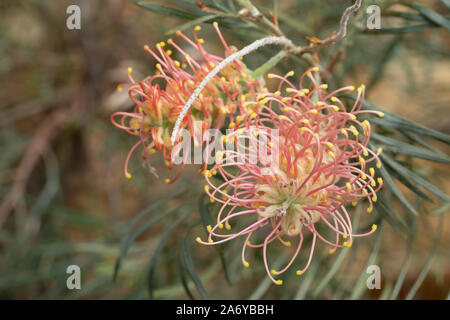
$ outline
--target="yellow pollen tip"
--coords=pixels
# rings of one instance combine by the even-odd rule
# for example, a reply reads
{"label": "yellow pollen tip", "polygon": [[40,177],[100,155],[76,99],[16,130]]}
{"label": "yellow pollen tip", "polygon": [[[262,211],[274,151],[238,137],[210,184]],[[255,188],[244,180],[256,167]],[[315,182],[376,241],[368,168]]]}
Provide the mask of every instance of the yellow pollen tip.
{"label": "yellow pollen tip", "polygon": [[341,129],[341,133],[344,134],[346,133],[346,130],[345,129]]}
{"label": "yellow pollen tip", "polygon": [[250,265],[249,262],[245,261],[244,260],[243,264],[245,268],[249,268]]}
{"label": "yellow pollen tip", "polygon": [[205,185],[204,188],[205,191],[209,191],[210,187],[209,185]]}
{"label": "yellow pollen tip", "polygon": [[170,179],[168,178],[166,178],[165,181],[166,184],[169,184],[170,183]]}
{"label": "yellow pollen tip", "polygon": [[381,163],[377,163],[376,166],[377,168],[381,168]]}
{"label": "yellow pollen tip", "polygon": [[353,86],[351,86],[347,89],[350,91],[354,91],[355,89],[355,87]]}
{"label": "yellow pollen tip", "polygon": [[196,239],[196,242],[200,243],[201,242],[201,238],[200,237],[196,237],[195,241]]}
{"label": "yellow pollen tip", "polygon": [[226,227],[225,225],[226,230],[231,230],[231,225],[227,223],[226,222]]}
{"label": "yellow pollen tip", "polygon": [[350,191],[351,191],[351,186],[350,182],[347,182],[346,185],[347,190]]}
{"label": "yellow pollen tip", "polygon": [[127,172],[126,174],[125,172],[125,176],[127,179],[131,179],[132,177],[132,175],[131,174]]}
{"label": "yellow pollen tip", "polygon": [[366,212],[367,211],[369,213],[371,213],[373,209],[371,207],[367,208]]}
{"label": "yellow pollen tip", "polygon": [[286,92],[289,93],[290,93],[294,90],[291,88],[286,88]]}
{"label": "yellow pollen tip", "polygon": [[335,253],[336,250],[334,249],[329,249],[328,253],[330,254],[330,255]]}
{"label": "yellow pollen tip", "polygon": [[144,50],[149,50],[149,46],[148,45],[144,45]]}
{"label": "yellow pollen tip", "polygon": [[201,26],[197,25],[196,27],[195,25],[195,31],[200,31],[201,30]]}
{"label": "yellow pollen tip", "polygon": [[300,276],[302,274],[301,270],[297,270],[296,273],[297,276]]}
{"label": "yellow pollen tip", "polygon": [[129,75],[130,74],[131,74],[133,70],[131,67],[128,67],[127,71]]}
{"label": "yellow pollen tip", "polygon": [[319,71],[319,67],[313,67],[311,70],[315,72],[318,72]]}
{"label": "yellow pollen tip", "polygon": [[324,84],[320,85],[320,88],[324,90],[328,89],[328,84]]}
{"label": "yellow pollen tip", "polygon": [[383,118],[385,114],[382,112],[378,112],[378,116],[381,118],[382,116]]}
{"label": "yellow pollen tip", "polygon": [[290,71],[285,75],[290,76],[294,76],[295,72],[292,70]]}
{"label": "yellow pollen tip", "polygon": [[276,283],[278,285],[282,285],[283,283],[283,281],[281,280],[277,280]]}
{"label": "yellow pollen tip", "polygon": [[288,240],[285,244],[285,246],[290,247],[291,247],[291,242],[289,241]]}
{"label": "yellow pollen tip", "polygon": [[275,275],[276,274],[276,270],[272,269],[271,272],[272,275]]}
{"label": "yellow pollen tip", "polygon": [[266,75],[268,76],[267,77],[270,79],[275,77],[275,75],[271,73],[270,73]]}
{"label": "yellow pollen tip", "polygon": [[315,115],[319,112],[318,111],[317,109],[311,109],[311,113]]}
{"label": "yellow pollen tip", "polygon": [[383,180],[380,176],[378,179],[377,177],[377,182],[381,185],[383,182]]}
{"label": "yellow pollen tip", "polygon": [[379,154],[382,153],[383,149],[381,147],[377,149],[377,153]]}
{"label": "yellow pollen tip", "polygon": [[352,201],[352,206],[354,206],[354,208],[357,204],[358,203],[354,201],[353,203]]}
{"label": "yellow pollen tip", "polygon": [[374,225],[373,223],[372,228],[373,231],[377,230],[378,227],[375,223]]}
{"label": "yellow pollen tip", "polygon": [[220,225],[219,223],[219,229],[223,229],[224,227],[225,226],[221,223]]}
{"label": "yellow pollen tip", "polygon": [[116,88],[118,92],[122,91],[122,87],[119,85],[120,86],[116,86],[118,87]]}
{"label": "yellow pollen tip", "polygon": [[218,27],[218,22],[216,21],[214,21],[213,24],[214,27]]}
{"label": "yellow pollen tip", "polygon": [[169,57],[170,56],[172,55],[172,50],[167,50],[166,53]]}
{"label": "yellow pollen tip", "polygon": [[210,226],[209,224],[207,227],[206,225],[206,230],[209,232],[211,232],[212,228],[211,224]]}
{"label": "yellow pollen tip", "polygon": [[335,97],[333,95],[330,99],[331,102],[336,102],[339,100]]}

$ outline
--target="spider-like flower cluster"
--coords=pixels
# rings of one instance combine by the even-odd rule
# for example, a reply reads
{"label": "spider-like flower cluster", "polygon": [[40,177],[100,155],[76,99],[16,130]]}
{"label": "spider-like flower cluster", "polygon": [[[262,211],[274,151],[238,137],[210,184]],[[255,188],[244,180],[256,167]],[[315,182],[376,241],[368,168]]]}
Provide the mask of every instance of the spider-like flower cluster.
{"label": "spider-like flower cluster", "polygon": [[[196,238],[199,243],[210,245],[221,243],[240,237],[245,237],[242,253],[243,266],[249,267],[245,254],[247,248],[262,248],[266,271],[274,283],[281,284],[283,280],[277,280],[273,277],[282,273],[293,264],[301,249],[305,231],[313,234],[309,258],[305,267],[296,271],[299,276],[310,266],[317,238],[331,246],[330,253],[341,247],[351,247],[354,238],[369,235],[377,229],[375,224],[369,232],[362,234],[354,234],[346,204],[356,205],[357,201],[367,199],[369,203],[367,211],[371,212],[377,197],[376,192],[383,186],[382,178],[376,178],[374,166],[381,167],[378,155],[382,150],[372,151],[368,146],[372,128],[368,120],[360,121],[357,117],[363,113],[375,113],[383,117],[381,112],[361,110],[364,94],[364,86],[358,87],[356,101],[348,109],[335,95],[343,91],[355,91],[354,87],[345,87],[330,93],[326,92],[327,85],[318,85],[313,74],[318,69],[312,68],[302,75],[298,87],[288,80],[291,72],[282,77],[270,74],[269,77],[280,79],[279,91],[262,93],[258,97],[264,100],[264,105],[259,101],[249,102],[260,106],[257,117],[241,123],[237,131],[247,128],[272,128],[263,140],[256,135],[248,135],[248,142],[241,148],[254,150],[277,144],[277,165],[262,166],[250,159],[252,152],[224,151],[210,172],[218,173],[222,179],[213,179],[209,173],[205,175],[207,183],[205,190],[212,200],[222,204],[217,216],[216,225],[207,227],[209,235],[206,241]],[[288,264],[281,270],[270,270],[267,257],[267,246],[276,240],[287,246],[292,244],[291,239],[297,243],[295,252]],[[334,240],[329,240],[318,231],[317,224],[323,224],[336,234]],[[239,144],[235,132],[228,134],[224,140],[236,139],[235,143]],[[243,226],[239,231],[231,232],[231,224]],[[253,242],[253,238],[259,239],[262,234],[264,239],[261,243]],[[306,77],[311,85],[308,89],[303,86]],[[270,136],[270,132],[277,132],[277,136]],[[282,87],[288,95],[282,96]]]}
{"label": "spider-like flower cluster", "polygon": [[[131,155],[138,146],[145,146],[144,155],[154,154],[157,150],[162,150],[164,158],[170,170],[173,166],[171,152],[173,147],[170,138],[176,120],[182,108],[195,89],[206,75],[224,58],[208,53],[203,46],[205,40],[197,36],[201,28],[197,26],[194,30],[192,40],[180,31],[176,33],[190,48],[185,48],[171,39],[157,44],[155,51],[146,46],[145,50],[150,53],[157,62],[156,67],[156,74],[141,81],[135,81],[132,75],[132,68],[128,69],[129,82],[118,85],[118,90],[122,90],[124,86],[128,87],[129,98],[136,104],[133,112],[116,112],[111,115],[111,121],[116,126],[139,138],[138,142],[132,147],[127,157],[124,171],[126,178],[132,178],[128,168],[128,162]],[[195,139],[194,143],[196,147],[204,142],[202,138],[194,135],[194,123],[200,122],[203,132],[212,127],[221,128],[225,122],[235,124],[235,116],[242,111],[241,105],[249,98],[255,95],[262,90],[261,82],[251,78],[249,71],[241,60],[232,62],[209,82],[193,105],[192,109],[183,120],[181,127],[187,128]],[[226,43],[216,23],[213,23],[215,30],[225,49],[225,57],[238,50]],[[179,173],[173,178],[165,181],[171,183],[175,181],[184,166],[181,166]],[[187,52],[195,51],[195,58]],[[173,56],[180,56],[181,60],[175,60]]]}
{"label": "spider-like flower cluster", "polygon": [[[274,284],[282,284],[282,280],[274,277],[283,273],[296,261],[304,242],[305,232],[312,235],[310,253],[305,266],[297,270],[298,275],[303,274],[310,265],[318,239],[330,246],[330,254],[342,247],[351,247],[355,238],[369,235],[377,229],[376,224],[364,234],[355,234],[348,209],[349,204],[356,205],[359,200],[367,200],[369,214],[373,209],[373,203],[377,201],[377,192],[383,185],[383,179],[375,176],[375,167],[381,167],[379,156],[382,150],[370,150],[369,143],[372,129],[368,117],[371,113],[383,117],[383,112],[362,109],[365,91],[364,84],[356,89],[351,85],[329,92],[327,85],[318,83],[320,69],[313,67],[300,76],[298,84],[292,83],[293,71],[281,76],[269,73],[268,77],[280,80],[277,91],[271,92],[265,87],[263,80],[253,79],[242,61],[237,60],[230,63],[208,82],[181,123],[181,128],[189,131],[196,147],[205,143],[202,134],[210,128],[228,129],[226,135],[218,134],[213,137],[215,147],[214,164],[204,163],[202,172],[206,180],[205,190],[211,201],[221,203],[214,225],[207,226],[208,237],[205,241],[198,237],[197,242],[207,245],[215,245],[243,236],[242,262],[246,268],[250,265],[246,258],[246,248],[262,248],[265,268]],[[127,155],[125,175],[130,178],[127,166],[130,156],[139,145],[144,145],[148,155],[162,149],[168,168],[173,166],[172,154],[176,149],[171,142],[171,134],[180,112],[197,87],[223,58],[208,53],[203,46],[204,40],[198,37],[199,27],[195,27],[192,40],[181,32],[176,33],[201,57],[195,59],[171,39],[157,44],[156,51],[144,47],[157,61],[156,74],[141,81],[135,81],[129,69],[129,83],[121,84],[129,86],[129,95],[136,105],[133,112],[117,112],[112,115],[113,124],[140,138]],[[282,270],[270,269],[267,254],[269,245],[276,241],[288,247],[295,245],[294,254]],[[225,49],[225,56],[229,56],[237,50],[227,44],[215,22],[214,27]],[[342,93],[355,91],[357,96],[349,106],[336,96]],[[270,160],[254,157],[258,150],[264,150]],[[201,122],[201,136],[196,135],[195,122]],[[180,175],[184,162],[178,174],[166,183],[172,183]],[[173,50],[182,57],[181,61],[175,60]],[[227,148],[231,142],[236,148]],[[329,232],[335,235],[329,240]],[[231,231],[233,224],[237,230]]]}

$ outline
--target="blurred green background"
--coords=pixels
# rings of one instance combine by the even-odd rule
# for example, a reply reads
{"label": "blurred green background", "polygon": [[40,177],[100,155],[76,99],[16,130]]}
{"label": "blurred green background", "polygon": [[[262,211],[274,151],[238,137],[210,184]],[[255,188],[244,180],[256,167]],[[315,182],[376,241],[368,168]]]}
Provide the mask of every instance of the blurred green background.
{"label": "blurred green background", "polygon": [[[124,0],[57,1],[43,0],[1,0],[0,8],[0,299],[137,299],[156,298],[188,298],[186,286],[194,297],[204,297],[203,286],[210,297],[228,299],[266,298],[279,299],[306,298],[394,298],[443,299],[448,297],[450,288],[450,238],[449,205],[421,204],[418,218],[400,211],[411,227],[413,237],[403,238],[386,222],[381,233],[361,240],[347,253],[328,256],[325,247],[318,250],[313,264],[304,278],[292,277],[283,287],[275,287],[268,280],[261,265],[249,270],[243,268],[236,253],[238,245],[231,244],[220,256],[215,249],[193,245],[191,239],[202,232],[198,201],[202,193],[202,178],[194,166],[187,168],[176,184],[167,186],[163,179],[173,176],[156,154],[153,162],[160,176],[159,180],[149,172],[138,155],[132,158],[133,180],[125,180],[122,169],[127,152],[134,142],[132,137],[112,126],[108,118],[112,112],[132,107],[126,91],[115,92],[117,84],[126,80],[126,67],[133,67],[135,78],[141,79],[154,72],[155,61],[142,49],[145,44],[152,45],[168,38],[167,31],[183,24],[187,20],[159,15]],[[450,134],[450,42],[448,29],[433,27],[411,33],[378,35],[365,34],[352,27],[344,45],[327,48],[320,53],[323,65],[330,67],[330,85],[367,83],[368,98],[373,104],[444,133]],[[352,1],[331,1],[291,0],[274,2],[261,0],[253,2],[266,12],[277,10],[281,29],[298,44],[305,44],[305,36],[325,37],[338,27],[340,15]],[[450,170],[448,165],[416,160],[418,171],[446,193],[450,191]],[[368,264],[378,264],[382,271],[382,290],[365,289],[365,269]],[[258,37],[258,33],[229,31],[225,20],[223,31],[228,42],[240,47]],[[81,30],[67,30],[66,25],[66,7],[77,3],[82,11]],[[66,267],[75,264],[82,269],[82,290],[68,290]],[[256,68],[278,51],[270,47],[243,60],[251,68]],[[223,55],[212,28],[205,26],[201,31],[211,51]],[[397,27],[409,19],[387,16],[382,19],[383,28]],[[443,14],[450,14],[442,1],[419,1],[424,5]],[[292,57],[277,70],[303,69],[305,65]],[[180,9],[193,1],[158,1],[158,3]],[[432,141],[432,145],[446,154],[450,152],[448,145]],[[232,1],[217,1],[231,10],[241,8]],[[226,280],[223,264],[227,267],[231,285]],[[393,11],[404,12],[409,10],[394,6]],[[415,204],[415,196],[408,194],[408,199]],[[365,1],[383,5],[383,1]],[[436,237],[440,226],[443,234]]]}

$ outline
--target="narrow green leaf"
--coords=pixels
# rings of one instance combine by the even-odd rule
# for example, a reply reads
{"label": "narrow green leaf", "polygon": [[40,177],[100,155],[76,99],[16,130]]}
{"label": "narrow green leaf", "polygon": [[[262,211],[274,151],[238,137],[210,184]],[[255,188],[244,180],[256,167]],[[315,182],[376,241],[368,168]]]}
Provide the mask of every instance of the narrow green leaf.
{"label": "narrow green leaf", "polygon": [[434,200],[427,195],[427,194],[417,187],[417,185],[411,182],[404,176],[393,170],[389,168],[388,170],[392,177],[393,177],[399,181],[405,186],[417,195],[422,198],[434,204]]}
{"label": "narrow green leaf", "polygon": [[[322,279],[315,289],[312,294],[313,297],[317,297],[335,275],[339,269],[342,263],[346,257],[349,251],[349,248],[342,248],[338,256],[325,276]],[[354,233],[357,233],[357,229],[359,224],[360,217],[362,212],[362,208],[360,204],[355,210],[355,214],[352,223],[354,229]]]}
{"label": "narrow green leaf", "polygon": [[380,226],[380,231],[379,231],[374,245],[370,256],[357,281],[353,287],[352,293],[350,297],[351,301],[357,299],[362,296],[363,292],[364,294],[364,289],[366,289],[366,283],[367,275],[366,271],[368,267],[369,266],[374,264],[379,252],[383,238],[382,236],[383,230],[382,226]]}
{"label": "narrow green leaf", "polygon": [[378,141],[390,146],[383,146],[383,150],[390,151],[394,153],[398,153],[418,158],[420,158],[436,162],[448,164],[450,163],[450,157],[440,153],[437,154],[428,150],[423,149],[385,136],[376,133],[372,133],[371,137]]}
{"label": "narrow green leaf", "polygon": [[410,300],[413,299],[424,280],[429,271],[434,257],[437,251],[442,234],[444,222],[445,215],[441,215],[440,220],[438,224],[438,228],[431,251],[426,261],[422,270],[413,286],[411,288],[406,297],[406,300]]}
{"label": "narrow green leaf", "polygon": [[[401,117],[377,107],[365,100],[363,103],[362,109],[366,110],[370,110],[381,111],[386,115],[382,118],[371,118],[370,121],[379,125],[401,130],[406,130],[431,137],[444,142],[450,145],[450,135],[431,129],[422,126],[410,120]],[[352,95],[345,95],[354,101],[356,97]]]}
{"label": "narrow green leaf", "polygon": [[392,192],[407,209],[411,212],[416,215],[418,214],[414,207],[410,204],[403,194],[398,188],[395,183],[386,169],[383,166],[379,169],[380,171],[384,181],[389,187]]}
{"label": "narrow green leaf", "polygon": [[184,264],[189,275],[193,281],[196,288],[202,298],[203,299],[208,300],[210,299],[197,273],[194,266],[191,256],[189,248],[190,236],[189,232],[187,232],[182,242],[182,256]]}
{"label": "narrow green leaf", "polygon": [[186,293],[189,297],[191,300],[195,300],[195,298],[190,289],[188,283],[185,272],[185,268],[182,257],[182,251],[180,250],[178,250],[178,264],[180,272],[181,282],[184,289]]}
{"label": "narrow green leaf", "polygon": [[450,21],[445,17],[421,5],[417,4],[412,4],[409,6],[418,11],[425,17],[436,24],[450,31]]}
{"label": "narrow green leaf", "polygon": [[437,27],[433,24],[429,23],[424,23],[422,24],[418,24],[401,27],[395,28],[371,29],[373,30],[371,30],[367,29],[363,31],[364,33],[372,35],[396,34],[403,34],[422,31],[430,28],[434,28]]}
{"label": "narrow green leaf", "polygon": [[142,219],[150,213],[162,203],[162,200],[148,207],[141,212],[130,224],[123,240],[120,251],[119,256],[116,262],[113,275],[113,280],[116,279],[124,258],[125,258],[129,248],[135,240],[149,228],[164,218],[176,213],[179,207],[169,210],[153,218],[145,224],[139,228],[136,232],[132,233],[132,228]]}
{"label": "narrow green leaf", "polygon": [[441,215],[450,211],[450,202],[448,202],[437,208],[427,212],[428,214],[433,215]]}
{"label": "narrow green leaf", "polygon": [[215,19],[221,16],[220,14],[210,14],[212,15],[208,15],[200,17],[188,22],[176,27],[169,30],[164,34],[168,35],[173,34],[180,30],[180,31],[183,30],[190,29],[202,23],[206,23],[207,22]]}
{"label": "narrow green leaf", "polygon": [[185,219],[187,218],[188,214],[183,214],[180,218],[167,229],[163,234],[160,241],[157,246],[151,258],[149,266],[147,279],[149,296],[151,300],[153,297],[153,281],[155,268],[159,258],[161,252],[164,247],[172,234]]}
{"label": "narrow green leaf", "polygon": [[255,78],[256,79],[263,78],[266,73],[271,69],[274,67],[286,56],[287,52],[283,50],[282,49],[279,53],[272,57],[266,62],[251,73],[251,77]]}
{"label": "narrow green leaf", "polygon": [[162,15],[176,17],[191,20],[196,19],[198,16],[192,14],[188,12],[182,11],[181,10],[157,4],[146,2],[140,1],[135,4],[145,9],[149,10],[157,14]]}
{"label": "narrow green leaf", "polygon": [[388,11],[384,13],[383,12],[382,16],[391,17],[395,17],[402,18],[406,20],[413,21],[422,22],[426,22],[426,19],[420,14],[415,13],[411,12],[391,11]]}
{"label": "narrow green leaf", "polygon": [[450,10],[450,0],[440,0],[447,8],[448,9]]}
{"label": "narrow green leaf", "polygon": [[[215,225],[215,224],[207,207],[204,200],[206,197],[204,196],[199,198],[199,211],[205,232],[208,225],[212,226]],[[232,284],[231,279],[228,268],[228,265],[225,258],[224,253],[224,246],[222,245],[217,245],[215,246],[214,246],[217,251],[218,252],[222,267],[224,271],[226,280],[229,285],[231,286]]]}
{"label": "narrow green leaf", "polygon": [[390,225],[404,238],[406,238],[406,234],[405,233],[398,224],[390,215],[388,211],[381,203],[380,199],[382,198],[379,195],[379,200],[374,204],[375,208]]}
{"label": "narrow green leaf", "polygon": [[426,189],[432,193],[436,195],[445,201],[450,202],[450,197],[444,193],[439,189],[412,171],[403,166],[385,154],[381,154],[380,156],[383,160],[386,163],[393,169],[404,176],[407,177],[420,186]]}
{"label": "narrow green leaf", "polygon": [[410,263],[410,259],[416,233],[417,217],[413,215],[411,226],[411,231],[408,236],[406,252],[405,258],[402,264],[399,275],[397,278],[395,285],[391,294],[390,299],[393,300],[397,299],[397,297],[401,289],[407,274],[408,268]]}

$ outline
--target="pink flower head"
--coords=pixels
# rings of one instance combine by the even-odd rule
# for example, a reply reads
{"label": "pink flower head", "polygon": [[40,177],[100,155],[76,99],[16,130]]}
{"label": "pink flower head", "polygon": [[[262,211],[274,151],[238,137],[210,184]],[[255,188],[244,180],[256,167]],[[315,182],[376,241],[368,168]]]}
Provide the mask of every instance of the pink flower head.
{"label": "pink flower head", "polygon": [[[162,149],[164,158],[170,170],[173,165],[171,157],[172,144],[170,138],[174,124],[183,106],[202,80],[223,58],[207,52],[203,46],[204,40],[198,36],[198,32],[201,28],[196,26],[191,39],[178,30],[177,35],[186,43],[182,46],[171,39],[158,43],[155,51],[146,46],[145,50],[150,53],[157,62],[156,66],[157,72],[141,81],[135,81],[130,67],[128,73],[130,82],[119,85],[118,90],[125,86],[129,87],[128,91],[130,99],[134,101],[135,105],[133,112],[117,112],[111,115],[112,124],[140,138],[138,142],[133,146],[128,154],[124,170],[127,178],[132,177],[127,168],[130,156],[138,146],[143,145],[146,151],[145,156]],[[261,84],[256,80],[251,78],[245,65],[240,61],[233,61],[208,83],[181,124],[181,128],[187,128],[195,140],[194,129],[194,122],[198,121],[202,123],[202,132],[212,127],[221,128],[227,120],[234,124],[234,114],[241,111],[241,104],[246,99],[253,96],[260,90]],[[216,23],[214,27],[225,49],[225,56],[232,54],[236,49],[226,43]],[[167,183],[172,183],[181,174],[182,166],[180,171],[173,180],[166,179]],[[196,146],[203,143],[200,138],[195,141]],[[173,56],[179,56],[181,60],[175,60]],[[194,51],[196,57],[190,56]]]}
{"label": "pink flower head", "polygon": [[[293,75],[293,71],[283,76],[269,75],[269,78],[280,78],[279,91],[274,93],[264,92],[257,98],[265,100],[258,112],[258,117],[242,123],[239,129],[228,134],[222,141],[234,140],[239,147],[236,136],[250,130],[260,129],[264,134],[246,134],[247,142],[242,143],[240,151],[227,150],[216,152],[216,163],[209,171],[214,174],[205,174],[207,185],[204,187],[211,200],[222,204],[217,216],[216,226],[208,226],[209,235],[206,242],[197,237],[197,241],[210,246],[240,237],[246,237],[242,248],[242,261],[247,268],[249,265],[245,257],[246,247],[263,248],[263,258],[267,273],[274,283],[283,284],[273,277],[284,272],[293,264],[301,249],[305,231],[312,234],[312,242],[306,266],[297,270],[299,276],[306,271],[312,260],[317,238],[331,247],[330,254],[340,247],[351,247],[354,238],[366,236],[377,230],[374,224],[369,232],[363,234],[353,234],[351,219],[346,204],[356,204],[360,200],[368,199],[368,212],[372,212],[373,202],[377,200],[376,192],[383,186],[382,178],[375,178],[375,169],[370,165],[382,166],[378,156],[381,149],[374,152],[368,146],[372,128],[368,120],[359,121],[357,117],[361,113],[377,113],[380,116],[384,115],[374,111],[361,111],[362,102],[364,98],[364,85],[357,89],[356,101],[348,109],[340,99],[334,96],[341,91],[354,91],[353,87],[345,87],[330,93],[326,93],[327,85],[318,85],[315,75],[318,70],[314,67],[301,76],[298,87],[287,79]],[[283,270],[270,270],[266,252],[269,244],[277,240],[288,247],[296,243],[295,253]],[[250,151],[270,146],[273,154],[277,155],[276,165],[263,166],[259,161],[254,161]],[[317,230],[318,223],[326,227],[336,235],[331,241]],[[231,225],[245,225],[242,229],[230,233]],[[222,178],[219,182],[210,177],[218,173]],[[259,244],[253,238],[265,238]],[[310,85],[307,89],[303,85],[307,80]],[[282,88],[288,95],[284,97],[281,94]],[[273,153],[273,146],[277,144],[276,153]],[[267,127],[273,128],[267,132]]]}

